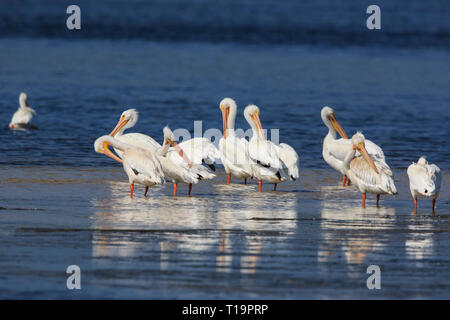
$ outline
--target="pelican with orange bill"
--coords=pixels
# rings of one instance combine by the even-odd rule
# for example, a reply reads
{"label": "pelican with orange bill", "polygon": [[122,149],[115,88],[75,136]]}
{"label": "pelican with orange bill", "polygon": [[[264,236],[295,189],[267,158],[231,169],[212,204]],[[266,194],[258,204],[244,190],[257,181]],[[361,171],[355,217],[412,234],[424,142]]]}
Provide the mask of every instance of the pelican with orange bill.
{"label": "pelican with orange bill", "polygon": [[[367,150],[365,144],[365,139],[362,133],[358,132],[351,138],[352,147],[345,157],[342,165],[342,169],[344,173],[357,187],[362,194],[362,207],[365,209],[366,193],[372,193],[377,195],[377,207],[379,204],[380,194],[397,194],[397,190],[395,186],[392,173],[390,169],[382,163],[376,159],[372,159]],[[356,156],[357,151],[362,156]]]}

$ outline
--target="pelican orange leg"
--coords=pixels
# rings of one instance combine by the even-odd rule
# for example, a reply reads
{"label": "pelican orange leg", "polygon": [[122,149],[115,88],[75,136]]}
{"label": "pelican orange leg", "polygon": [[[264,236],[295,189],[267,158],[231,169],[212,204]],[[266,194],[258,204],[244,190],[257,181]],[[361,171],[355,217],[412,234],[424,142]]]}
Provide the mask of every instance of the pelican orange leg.
{"label": "pelican orange leg", "polygon": [[247,178],[244,178],[244,183],[246,186],[247,182]]}
{"label": "pelican orange leg", "polygon": [[259,180],[259,183],[258,192],[261,192],[262,190],[262,180]]}
{"label": "pelican orange leg", "polygon": [[193,184],[189,184],[188,189],[188,196],[190,196],[191,195],[192,185]]}
{"label": "pelican orange leg", "polygon": [[173,192],[173,197],[176,197],[177,191],[177,183],[172,184],[174,185]]}
{"label": "pelican orange leg", "polygon": [[342,186],[345,187],[346,186],[347,178],[344,174],[342,182]]}
{"label": "pelican orange leg", "polygon": [[377,196],[377,203],[376,201],[377,208],[379,206],[380,194],[377,194],[376,198]]}
{"label": "pelican orange leg", "polygon": [[418,213],[417,212],[417,207],[418,203],[417,198],[416,196],[414,199],[414,214]]}
{"label": "pelican orange leg", "polygon": [[367,193],[362,193],[362,208],[365,208],[366,194]]}
{"label": "pelican orange leg", "polygon": [[148,193],[149,188],[150,187],[146,186],[144,195],[146,198],[147,195],[147,191]]}
{"label": "pelican orange leg", "polygon": [[274,183],[274,187],[273,191],[276,191],[277,187],[277,183]]}
{"label": "pelican orange leg", "polygon": [[227,184],[230,184],[231,180],[231,174],[228,174],[227,177]]}
{"label": "pelican orange leg", "polygon": [[130,184],[130,198],[132,199],[133,198],[134,188],[134,184]]}
{"label": "pelican orange leg", "polygon": [[432,213],[434,214],[435,213],[435,209],[436,199],[432,199]]}

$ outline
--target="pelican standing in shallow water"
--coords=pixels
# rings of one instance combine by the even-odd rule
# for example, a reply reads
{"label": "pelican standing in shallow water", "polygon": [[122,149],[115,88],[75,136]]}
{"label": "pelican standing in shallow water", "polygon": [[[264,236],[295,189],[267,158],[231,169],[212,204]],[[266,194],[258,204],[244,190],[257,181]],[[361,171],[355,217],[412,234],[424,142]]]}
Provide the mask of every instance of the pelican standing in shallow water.
{"label": "pelican standing in shallow water", "polygon": [[252,129],[253,135],[249,142],[249,155],[254,163],[253,168],[254,175],[259,181],[259,186],[258,191],[262,191],[262,180],[274,183],[274,191],[276,191],[277,184],[290,179],[295,181],[299,176],[299,172],[298,168],[299,158],[295,150],[287,144],[282,143],[277,146],[273,142],[266,140],[259,116],[260,111],[258,107],[254,105],[248,105],[244,111],[244,116]]}
{"label": "pelican standing in shallow water", "polygon": [[[329,130],[323,141],[323,150],[322,154],[325,161],[334,169],[343,174],[343,181],[342,185],[345,186],[347,182],[347,177],[343,171],[343,167],[342,164],[345,157],[352,148],[352,143],[343,129],[337,120],[333,109],[327,106],[324,106],[321,111],[321,117],[323,122]],[[383,162],[385,166],[387,166],[384,154],[381,148],[370,140],[365,140],[366,150],[372,158],[378,161]],[[339,140],[337,137],[337,132],[341,137]],[[351,184],[349,180],[347,184]]]}
{"label": "pelican standing in shallow water", "polygon": [[[191,196],[192,185],[197,183],[201,180],[214,178],[216,176],[202,165],[197,163],[193,163],[185,153],[183,148],[175,140],[173,132],[167,127],[163,128],[164,138],[163,147],[159,149],[157,153],[163,169],[166,178],[174,183],[174,188],[173,195],[176,196],[177,192],[177,185],[179,182],[188,184],[188,196]],[[169,150],[169,144],[173,146]]]}
{"label": "pelican standing in shallow water", "polygon": [[[365,138],[361,133],[357,133],[351,138],[352,147],[345,157],[343,164],[343,172],[358,188],[362,194],[362,207],[365,208],[366,193],[373,193],[377,195],[377,206],[378,206],[381,193],[382,194],[397,194],[391,170],[381,162],[375,159],[373,160],[369,154],[365,146]],[[356,156],[357,150],[361,154],[361,158]]]}
{"label": "pelican standing in shallow water", "polygon": [[[153,154],[146,150],[122,142],[108,135],[106,135],[97,139],[94,144],[95,152],[104,154],[123,164],[124,170],[128,176],[130,185],[130,197],[133,198],[134,188],[135,183],[141,184],[146,187],[144,196],[146,196],[149,187],[157,184],[161,184],[165,182],[164,175],[160,162]],[[109,149],[109,146],[112,146],[116,149],[120,150],[122,155],[122,159],[113,154]]]}
{"label": "pelican standing in shallow water", "polygon": [[250,158],[248,151],[248,141],[244,138],[238,138],[235,134],[235,120],[237,112],[237,106],[234,100],[230,98],[225,98],[220,103],[220,108],[222,112],[223,124],[223,136],[219,142],[220,157],[226,173],[227,173],[227,183],[230,184],[232,175],[240,179],[244,179],[244,184],[247,184],[247,179],[253,177],[253,172],[252,168],[253,162]]}
{"label": "pelican standing in shallow water", "polygon": [[[134,109],[129,109],[123,112],[116,126],[112,131],[110,135],[125,143],[142,148],[150,152],[155,153],[161,148],[161,145],[151,137],[147,135],[139,133],[128,133],[124,134],[125,130],[133,127],[137,123],[138,117],[138,112]],[[220,158],[220,152],[208,138],[198,137],[183,142],[178,145],[194,164],[200,164],[205,163],[215,172],[214,162]],[[115,149],[116,153],[121,157],[121,151]],[[180,156],[180,161],[183,159]]]}
{"label": "pelican standing in shallow water", "polygon": [[19,97],[19,102],[20,106],[13,116],[9,125],[10,129],[19,129],[36,128],[30,124],[33,117],[36,113],[35,110],[30,107],[28,103],[27,95],[22,92]]}
{"label": "pelican standing in shallow water", "polygon": [[441,177],[441,173],[440,168],[433,164],[428,164],[426,158],[422,156],[417,163],[413,163],[409,166],[407,170],[407,174],[409,179],[410,190],[414,201],[414,213],[418,212],[417,211],[417,197],[422,196],[432,198],[432,211],[434,214],[436,200],[438,196],[440,191]]}

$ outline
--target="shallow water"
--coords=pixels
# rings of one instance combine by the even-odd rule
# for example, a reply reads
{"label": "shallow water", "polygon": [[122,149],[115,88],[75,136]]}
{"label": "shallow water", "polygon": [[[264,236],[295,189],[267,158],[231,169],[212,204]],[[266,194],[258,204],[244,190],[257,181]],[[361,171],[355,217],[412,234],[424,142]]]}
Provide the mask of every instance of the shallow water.
{"label": "shallow water", "polygon": [[[415,217],[404,172],[395,172],[400,195],[382,197],[381,207],[376,209],[374,197],[368,197],[367,209],[360,209],[360,193],[353,188],[339,187],[339,177],[331,171],[303,169],[300,181],[280,184],[278,192],[273,192],[270,185],[264,185],[264,193],[257,193],[257,183],[225,185],[226,177],[221,173],[214,183],[205,182],[194,186],[192,197],[186,197],[187,187],[180,187],[178,199],[171,198],[172,185],[151,188],[149,198],[143,198],[143,188],[137,188],[134,200],[129,199],[129,188],[121,167],[77,168],[9,167],[2,166],[0,190],[2,207],[0,211],[0,297],[5,298],[164,298],[172,299],[201,298],[279,298],[449,298],[450,275],[448,266],[450,245],[449,192],[444,188],[437,205],[437,213],[432,217],[430,201],[419,201],[419,212]],[[374,263],[382,269],[382,290],[368,290],[366,286],[366,268]],[[66,288],[66,267],[73,264],[80,265],[82,289],[70,291]],[[449,185],[449,176],[444,174],[443,185]]]}

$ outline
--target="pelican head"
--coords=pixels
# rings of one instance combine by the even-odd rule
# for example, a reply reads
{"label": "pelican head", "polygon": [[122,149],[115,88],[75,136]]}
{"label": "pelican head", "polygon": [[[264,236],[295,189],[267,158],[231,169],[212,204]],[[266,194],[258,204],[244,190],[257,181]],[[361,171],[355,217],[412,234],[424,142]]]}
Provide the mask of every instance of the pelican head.
{"label": "pelican head", "polygon": [[122,160],[113,153],[110,151],[109,146],[113,143],[114,139],[113,137],[106,135],[99,138],[95,140],[94,146],[95,152],[103,154],[121,163],[123,162]]}
{"label": "pelican head", "polygon": [[223,132],[224,138],[226,138],[228,134],[228,129],[234,129],[234,124],[237,111],[237,107],[236,103],[233,99],[229,98],[224,98],[220,103],[220,108],[222,112],[223,124]]}
{"label": "pelican head", "polygon": [[425,157],[426,156],[421,156],[418,161],[417,164],[420,165],[427,165],[428,163],[428,162]]}
{"label": "pelican head", "polygon": [[353,149],[357,150],[363,157],[378,175],[380,173],[379,172],[373,161],[369,155],[365,147],[365,139],[364,135],[360,132],[358,132],[354,135],[353,135],[351,140],[353,145]]}
{"label": "pelican head", "polygon": [[322,120],[327,127],[334,132],[338,132],[341,137],[348,140],[348,136],[338,122],[335,116],[335,113],[333,109],[327,106],[324,106],[321,111],[321,116]]}
{"label": "pelican head", "polygon": [[27,94],[23,92],[21,94],[20,92],[19,99],[19,103],[21,107],[27,107],[29,106],[27,98]]}
{"label": "pelican head", "polygon": [[124,111],[121,116],[116,126],[110,134],[110,136],[114,137],[118,132],[121,132],[128,128],[132,127],[137,123],[138,119],[138,112],[134,109],[129,109],[125,111]]}
{"label": "pelican head", "polygon": [[263,129],[260,121],[259,114],[260,113],[259,108],[255,105],[248,105],[244,110],[244,116],[254,132],[258,132],[259,136],[264,140],[265,139]]}
{"label": "pelican head", "polygon": [[167,126],[163,128],[164,140],[164,145],[168,144],[172,145],[172,144],[176,143],[176,140],[174,135],[170,128]]}

